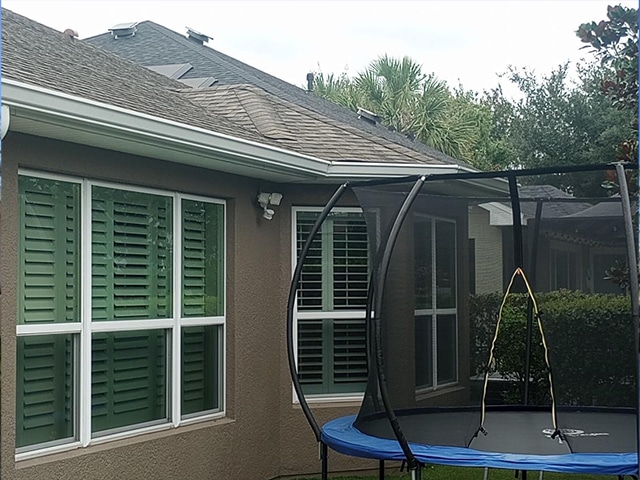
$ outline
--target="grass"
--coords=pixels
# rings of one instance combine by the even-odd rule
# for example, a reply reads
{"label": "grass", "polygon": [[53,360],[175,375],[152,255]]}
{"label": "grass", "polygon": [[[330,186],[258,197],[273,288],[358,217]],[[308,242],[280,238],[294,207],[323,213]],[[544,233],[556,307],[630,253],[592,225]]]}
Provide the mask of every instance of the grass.
{"label": "grass", "polygon": [[[484,471],[482,468],[467,468],[440,466],[428,466],[423,469],[422,476],[424,480],[482,480]],[[545,480],[595,480],[616,479],[617,476],[564,474],[545,472],[543,478]],[[490,469],[488,477],[489,480],[513,480],[515,471],[510,470]],[[349,476],[347,477],[336,477],[331,480],[377,480],[378,476]],[[384,480],[409,480],[411,475],[405,474],[395,475],[387,473]],[[530,472],[528,475],[528,480],[538,480],[539,476],[538,472]],[[317,480],[317,478],[301,478],[295,480]],[[521,479],[521,475],[517,478]]]}

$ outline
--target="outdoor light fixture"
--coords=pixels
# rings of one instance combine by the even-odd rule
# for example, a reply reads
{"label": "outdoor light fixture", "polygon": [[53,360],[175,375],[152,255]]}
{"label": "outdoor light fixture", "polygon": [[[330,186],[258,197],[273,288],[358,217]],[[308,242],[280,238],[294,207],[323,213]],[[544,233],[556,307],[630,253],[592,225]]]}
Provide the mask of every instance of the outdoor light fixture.
{"label": "outdoor light fixture", "polygon": [[276,211],[268,207],[272,206],[276,206],[280,205],[282,198],[282,194],[278,193],[272,193],[260,192],[257,198],[258,203],[263,210],[263,214],[262,215],[265,219],[270,220],[272,219]]}

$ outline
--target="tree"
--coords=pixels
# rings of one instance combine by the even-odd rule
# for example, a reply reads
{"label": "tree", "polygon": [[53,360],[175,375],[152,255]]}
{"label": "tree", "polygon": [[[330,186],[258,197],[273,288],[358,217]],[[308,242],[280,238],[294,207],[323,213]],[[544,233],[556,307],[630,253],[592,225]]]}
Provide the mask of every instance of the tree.
{"label": "tree", "polygon": [[[593,52],[606,73],[600,80],[600,90],[611,102],[614,107],[632,113],[629,121],[630,131],[628,136],[617,144],[617,156],[621,161],[638,162],[638,11],[634,8],[629,8],[619,5],[607,7],[607,19],[596,23],[592,21],[581,25],[575,33],[583,41],[593,48]],[[629,186],[637,192],[638,185],[636,172]],[[610,185],[615,186],[614,178],[610,178]]]}
{"label": "tree", "polygon": [[[494,125],[511,156],[511,168],[530,168],[609,163],[616,160],[616,145],[629,137],[632,132],[630,125],[632,115],[630,111],[617,109],[601,91],[600,83],[607,70],[594,62],[576,65],[579,81],[571,81],[568,74],[569,64],[560,65],[548,74],[541,76],[526,68],[519,69],[511,67],[505,77],[518,87],[522,97],[516,101],[506,99],[498,88],[486,93],[483,100],[492,106]],[[607,192],[600,187],[603,179],[592,175],[566,174],[539,178],[531,177],[529,181],[550,183],[575,195],[602,196]]]}
{"label": "tree", "polygon": [[380,116],[384,124],[401,133],[412,137],[449,155],[474,164],[477,158],[480,124],[487,121],[488,110],[482,114],[481,107],[463,95],[455,95],[451,93],[445,82],[430,74],[423,73],[422,66],[408,57],[397,58],[384,55],[370,63],[366,69],[351,79],[344,74],[339,76],[316,74],[314,82],[314,92],[318,95],[336,102],[356,111],[361,108],[371,111]]}

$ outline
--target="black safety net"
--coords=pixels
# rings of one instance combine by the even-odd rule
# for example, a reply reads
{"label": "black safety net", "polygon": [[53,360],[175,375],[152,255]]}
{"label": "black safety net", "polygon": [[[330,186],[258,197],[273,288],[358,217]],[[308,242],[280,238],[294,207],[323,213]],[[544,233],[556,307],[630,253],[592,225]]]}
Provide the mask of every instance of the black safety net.
{"label": "black safety net", "polygon": [[[364,185],[354,189],[367,221],[372,269],[368,326],[369,379],[356,427],[364,433],[385,438],[405,437],[408,442],[480,448],[488,450],[522,453],[616,452],[636,452],[637,363],[636,328],[632,319],[627,244],[620,189],[614,169],[559,175],[453,179],[435,177],[381,185]],[[637,195],[632,184],[633,232],[637,232]]]}

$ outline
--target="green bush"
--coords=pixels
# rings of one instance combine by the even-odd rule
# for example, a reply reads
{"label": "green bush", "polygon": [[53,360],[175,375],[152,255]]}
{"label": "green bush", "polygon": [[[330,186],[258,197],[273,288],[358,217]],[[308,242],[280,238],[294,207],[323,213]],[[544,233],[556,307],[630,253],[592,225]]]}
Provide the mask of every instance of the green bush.
{"label": "green bush", "polygon": [[[570,291],[557,291],[536,295],[549,352],[557,404],[566,405],[633,406],[636,402],[636,376],[635,331],[631,317],[629,298],[621,295],[587,294]],[[507,300],[494,352],[495,362],[491,369],[508,382],[503,395],[505,403],[520,403],[523,398],[527,309],[528,297],[524,294],[511,294]],[[472,372],[479,374],[484,372],[502,298],[502,294],[474,295],[470,303],[472,350],[471,354]],[[550,400],[547,369],[541,337],[535,320],[533,325],[529,404],[548,404]]]}

